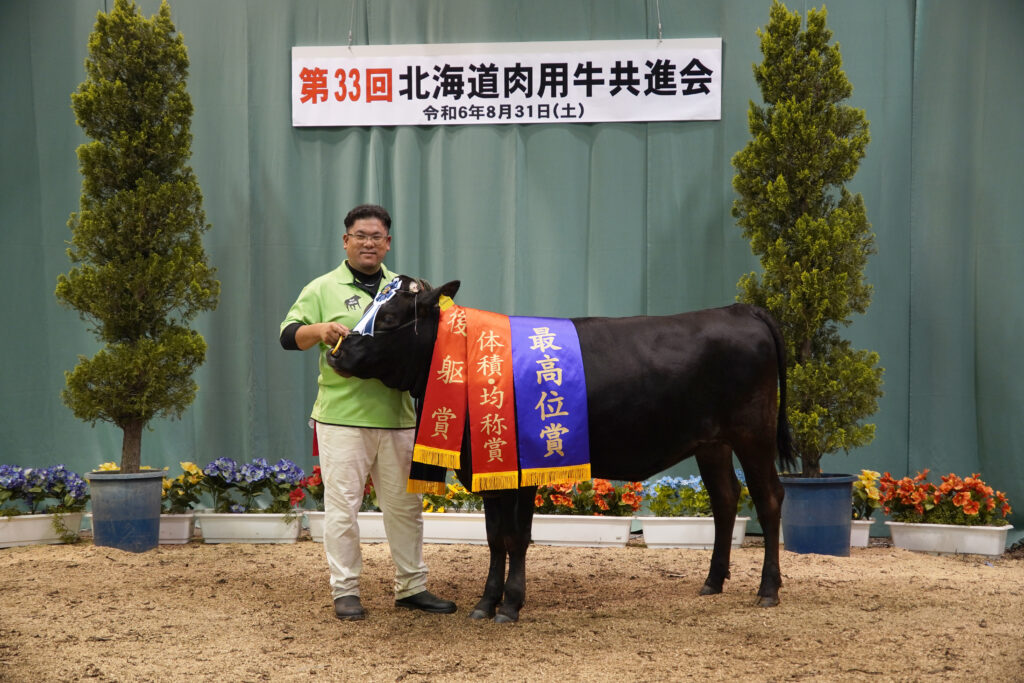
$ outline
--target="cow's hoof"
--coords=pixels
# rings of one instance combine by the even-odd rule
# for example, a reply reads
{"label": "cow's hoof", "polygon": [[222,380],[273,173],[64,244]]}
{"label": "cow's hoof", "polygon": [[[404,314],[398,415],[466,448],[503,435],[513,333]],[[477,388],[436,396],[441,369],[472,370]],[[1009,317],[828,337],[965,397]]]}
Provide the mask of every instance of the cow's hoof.
{"label": "cow's hoof", "polygon": [[474,609],[469,613],[468,618],[472,620],[483,620],[488,619],[492,616],[483,610],[478,609]]}
{"label": "cow's hoof", "polygon": [[699,595],[703,596],[719,594],[723,592],[721,587],[716,588],[708,584],[704,584],[700,590]]}
{"label": "cow's hoof", "polygon": [[756,604],[760,607],[774,607],[779,604],[779,600],[777,596],[759,596]]}
{"label": "cow's hoof", "polygon": [[506,615],[499,613],[494,618],[494,623],[515,623],[516,619]]}

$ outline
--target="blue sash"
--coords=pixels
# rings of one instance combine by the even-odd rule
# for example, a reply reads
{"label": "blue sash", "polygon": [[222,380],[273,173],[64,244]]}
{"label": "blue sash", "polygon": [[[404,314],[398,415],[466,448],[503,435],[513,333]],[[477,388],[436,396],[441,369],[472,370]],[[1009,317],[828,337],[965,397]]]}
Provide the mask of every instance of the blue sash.
{"label": "blue sash", "polygon": [[578,337],[571,320],[555,318],[510,317],[521,485],[529,486],[590,479],[589,442],[586,384]]}

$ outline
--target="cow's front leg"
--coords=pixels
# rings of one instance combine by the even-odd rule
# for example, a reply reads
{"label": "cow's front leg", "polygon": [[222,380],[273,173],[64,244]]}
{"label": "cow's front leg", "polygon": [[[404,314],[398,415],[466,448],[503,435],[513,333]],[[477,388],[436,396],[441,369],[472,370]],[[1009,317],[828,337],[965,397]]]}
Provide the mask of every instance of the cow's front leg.
{"label": "cow's front leg", "polygon": [[490,556],[488,573],[483,594],[481,598],[469,615],[470,619],[490,619],[495,617],[497,606],[501,601],[504,590],[504,578],[507,552],[501,530],[501,510],[503,506],[502,499],[499,497],[485,496],[484,505],[486,532]]}
{"label": "cow's front leg", "polygon": [[509,570],[505,585],[504,599],[495,618],[495,623],[509,623],[518,621],[520,611],[525,603],[526,585],[526,554],[531,541],[533,512],[536,487],[521,488],[515,493],[512,505],[507,505],[502,518],[503,527],[502,533],[509,560]]}
{"label": "cow's front leg", "polygon": [[732,450],[729,445],[719,444],[708,444],[700,448],[695,455],[703,482],[708,491],[714,520],[715,537],[709,572],[704,584],[700,591],[700,595],[709,595],[722,593],[725,579],[730,578],[730,562],[732,538],[737,512],[737,505],[740,492],[740,485],[732,466]]}

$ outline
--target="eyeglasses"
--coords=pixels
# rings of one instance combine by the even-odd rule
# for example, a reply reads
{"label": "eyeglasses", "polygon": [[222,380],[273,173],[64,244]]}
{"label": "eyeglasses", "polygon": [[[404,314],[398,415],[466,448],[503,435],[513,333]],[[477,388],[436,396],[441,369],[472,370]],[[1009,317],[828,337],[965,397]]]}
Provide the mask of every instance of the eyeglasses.
{"label": "eyeglasses", "polygon": [[379,234],[369,235],[361,233],[345,233],[345,236],[362,243],[370,242],[374,245],[381,245],[389,236],[385,234]]}

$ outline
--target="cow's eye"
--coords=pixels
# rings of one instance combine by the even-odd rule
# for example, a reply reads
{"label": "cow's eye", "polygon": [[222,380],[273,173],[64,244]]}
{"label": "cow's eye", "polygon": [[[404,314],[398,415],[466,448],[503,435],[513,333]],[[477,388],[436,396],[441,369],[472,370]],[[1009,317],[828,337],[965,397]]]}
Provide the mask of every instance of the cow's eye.
{"label": "cow's eye", "polygon": [[397,326],[397,320],[394,314],[382,312],[379,317],[378,322],[378,327],[381,329],[391,329]]}

